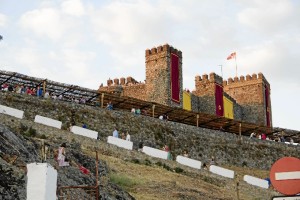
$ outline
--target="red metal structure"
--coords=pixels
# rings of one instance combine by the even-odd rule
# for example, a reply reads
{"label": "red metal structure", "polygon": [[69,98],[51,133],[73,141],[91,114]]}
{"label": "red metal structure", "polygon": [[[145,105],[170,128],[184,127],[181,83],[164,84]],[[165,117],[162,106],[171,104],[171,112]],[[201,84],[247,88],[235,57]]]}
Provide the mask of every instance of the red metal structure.
{"label": "red metal structure", "polygon": [[95,183],[97,183],[93,186],[62,186],[57,188],[57,196],[58,200],[76,200],[80,199],[89,200],[98,200],[99,198],[99,192],[98,173],[98,153],[96,150],[96,179]]}

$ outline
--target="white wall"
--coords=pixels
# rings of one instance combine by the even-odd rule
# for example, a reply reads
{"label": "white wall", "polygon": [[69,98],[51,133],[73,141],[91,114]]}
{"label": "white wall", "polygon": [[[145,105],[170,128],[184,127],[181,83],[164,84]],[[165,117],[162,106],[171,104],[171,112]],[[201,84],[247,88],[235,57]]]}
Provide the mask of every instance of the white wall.
{"label": "white wall", "polygon": [[234,171],[220,167],[213,165],[211,165],[209,169],[209,171],[215,174],[229,178],[232,178],[233,180],[234,176]]}
{"label": "white wall", "polygon": [[57,172],[52,166],[47,163],[29,163],[31,164],[27,164],[27,200],[56,200],[57,177]]}
{"label": "white wall", "polygon": [[24,114],[24,111],[20,110],[5,106],[1,105],[0,106],[0,113],[6,114],[14,117],[22,119]]}
{"label": "white wall", "polygon": [[264,188],[266,189],[269,188],[269,184],[268,181],[255,177],[247,175],[244,176],[244,181],[248,183],[249,184]]}
{"label": "white wall", "polygon": [[81,135],[87,137],[94,139],[97,139],[98,136],[98,132],[84,128],[77,126],[72,126],[71,128],[71,132],[75,134]]}
{"label": "white wall", "polygon": [[38,115],[36,115],[35,118],[34,122],[42,124],[53,127],[60,129],[61,129],[62,123],[61,121],[56,120],[49,118]]}
{"label": "white wall", "polygon": [[287,144],[298,145],[298,143],[294,143],[286,142],[284,143]]}
{"label": "white wall", "polygon": [[143,148],[143,152],[148,155],[150,155],[150,156],[159,158],[166,159],[168,158],[168,152],[161,150],[145,146]]}
{"label": "white wall", "polygon": [[181,164],[194,168],[199,169],[201,169],[201,161],[196,160],[192,159],[182,156],[181,157],[180,155],[176,157],[176,161]]}
{"label": "white wall", "polygon": [[109,143],[117,146],[123,148],[130,150],[134,149],[133,148],[133,142],[124,140],[122,139],[110,136],[109,135],[107,142]]}

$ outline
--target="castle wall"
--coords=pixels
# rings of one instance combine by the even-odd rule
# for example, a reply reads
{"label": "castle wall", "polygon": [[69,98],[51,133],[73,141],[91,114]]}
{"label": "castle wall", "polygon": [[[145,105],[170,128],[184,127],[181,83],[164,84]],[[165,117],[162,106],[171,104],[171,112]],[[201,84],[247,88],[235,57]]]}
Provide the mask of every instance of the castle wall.
{"label": "castle wall", "polygon": [[[265,91],[265,85],[269,85],[269,84],[260,72],[258,75],[254,74],[252,76],[248,75],[246,77],[242,76],[240,78],[236,77],[234,79],[230,78],[226,81],[223,82],[224,91],[237,101],[236,102],[242,106],[242,113],[243,111],[242,120],[249,122],[259,124],[266,125],[266,114]],[[270,97],[269,100],[270,102]]]}
{"label": "castle wall", "polygon": [[146,98],[146,85],[144,84],[135,84],[137,85],[127,86],[123,87],[123,94],[124,96],[128,96],[134,98],[136,98],[142,100],[146,100],[144,101],[148,100]]}
{"label": "castle wall", "polygon": [[108,81],[107,79],[107,86],[100,86],[98,90],[100,91],[114,93],[118,93],[122,95],[143,100],[146,100],[146,85],[143,83],[138,82],[134,79],[131,77],[127,77],[126,79],[122,77],[121,79],[116,78],[113,80],[109,79]]}
{"label": "castle wall", "polygon": [[[183,89],[182,84],[182,53],[176,49],[166,44],[167,45],[156,47],[158,48],[152,48],[151,50],[147,49],[145,53],[146,65],[146,92],[147,90],[146,99],[149,101],[156,102],[165,105],[183,108],[183,98],[182,93]],[[178,67],[179,73],[179,102],[172,101],[171,95],[172,97],[171,84],[172,83],[171,76],[171,54],[178,56],[179,63]]]}

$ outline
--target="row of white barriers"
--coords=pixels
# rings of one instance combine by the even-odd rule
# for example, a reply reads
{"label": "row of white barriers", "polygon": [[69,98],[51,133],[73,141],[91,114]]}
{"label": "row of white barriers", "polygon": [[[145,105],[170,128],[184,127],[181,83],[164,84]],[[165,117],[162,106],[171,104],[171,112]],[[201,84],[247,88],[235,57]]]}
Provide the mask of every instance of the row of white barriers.
{"label": "row of white barriers", "polygon": [[[229,178],[234,179],[236,173],[232,170],[226,169],[215,165],[211,165],[209,168],[210,172],[221,176]],[[176,158],[176,161],[181,164],[193,168],[198,169],[200,170],[202,165],[201,161],[196,160],[182,156],[178,155]],[[247,175],[244,176],[244,181],[252,185],[267,189],[268,187],[269,189],[269,182],[265,180],[255,177]],[[148,155],[154,157],[163,159],[167,159],[168,157],[168,152],[153,148],[145,146],[143,148],[143,152]]]}
{"label": "row of white barriers", "polygon": [[[84,128],[76,126],[72,126],[70,130],[72,133],[94,139],[98,139],[98,132]],[[36,115],[34,122],[56,128],[61,129],[62,123],[61,121],[56,120],[38,115]],[[109,136],[106,142],[128,150],[133,150],[133,144],[131,141],[127,141],[116,137]],[[145,146],[143,148],[143,153],[153,157],[164,159],[168,159],[169,152]],[[197,169],[201,169],[202,164],[201,161],[196,160],[179,155],[176,157],[176,161],[181,164],[187,166]],[[225,177],[233,179],[234,177],[234,171],[217,166],[213,165],[209,166],[209,171],[215,174]],[[268,181],[262,179],[247,175],[244,176],[244,181],[250,184],[263,188],[268,188],[269,186]],[[22,119],[24,114],[24,111],[12,108],[6,106],[0,105],[0,113],[6,114],[15,117]]]}

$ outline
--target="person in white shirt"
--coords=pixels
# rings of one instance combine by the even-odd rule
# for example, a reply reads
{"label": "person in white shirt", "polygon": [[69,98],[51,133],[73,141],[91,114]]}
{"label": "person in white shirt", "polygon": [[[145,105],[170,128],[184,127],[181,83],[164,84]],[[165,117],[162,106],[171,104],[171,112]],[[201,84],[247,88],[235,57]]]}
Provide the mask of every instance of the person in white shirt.
{"label": "person in white shirt", "polygon": [[252,132],[250,136],[250,138],[255,138],[256,137],[256,133],[254,132]]}
{"label": "person in white shirt", "polygon": [[130,141],[130,136],[128,132],[126,132],[126,141]]}

